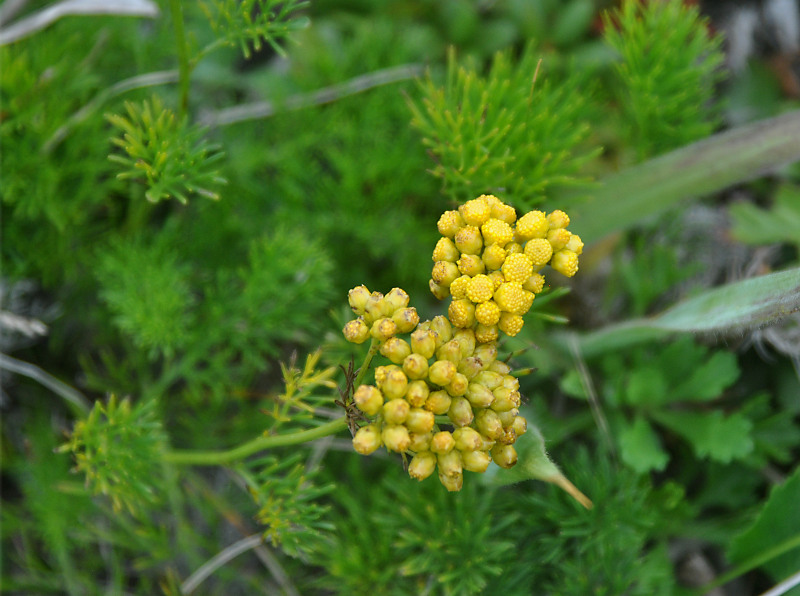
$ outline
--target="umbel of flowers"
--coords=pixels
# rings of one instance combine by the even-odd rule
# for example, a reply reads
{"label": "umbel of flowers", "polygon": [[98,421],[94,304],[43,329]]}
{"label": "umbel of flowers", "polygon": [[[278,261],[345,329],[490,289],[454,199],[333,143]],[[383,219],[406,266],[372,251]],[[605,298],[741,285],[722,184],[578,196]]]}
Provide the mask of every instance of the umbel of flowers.
{"label": "umbel of flowers", "polygon": [[358,344],[367,341],[392,363],[374,369],[374,383],[355,386],[352,400],[368,422],[356,432],[352,442],[356,451],[367,456],[381,447],[412,457],[407,467],[410,476],[421,481],[437,471],[441,483],[450,491],[461,490],[464,471],[484,472],[491,462],[508,469],[518,462],[514,442],[526,431],[527,422],[519,413],[520,402],[519,383],[508,364],[497,359],[497,340],[501,332],[513,337],[522,329],[524,316],[545,284],[542,269],[547,266],[569,277],[576,273],[583,244],[578,236],[568,232],[569,217],[562,211],[532,211],[517,219],[515,209],[491,195],[484,195],[442,215],[437,226],[442,235],[433,252],[434,265],[429,287],[437,299],[451,298],[447,317],[439,316],[422,323],[406,292],[397,287],[385,295],[360,286],[349,291],[349,304],[357,316],[342,329],[347,340]]}

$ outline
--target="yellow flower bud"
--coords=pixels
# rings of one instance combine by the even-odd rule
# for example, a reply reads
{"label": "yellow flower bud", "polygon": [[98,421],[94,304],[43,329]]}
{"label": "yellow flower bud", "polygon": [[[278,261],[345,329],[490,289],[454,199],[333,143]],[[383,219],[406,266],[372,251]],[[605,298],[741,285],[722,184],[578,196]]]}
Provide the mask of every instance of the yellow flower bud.
{"label": "yellow flower bud", "polygon": [[448,476],[439,472],[438,476],[441,483],[449,492],[457,492],[461,490],[463,486],[463,474],[453,475]]}
{"label": "yellow flower bud", "polygon": [[377,384],[387,400],[402,398],[406,393],[408,385],[408,379],[402,370],[397,367],[392,367],[386,374],[382,382]]}
{"label": "yellow flower bud", "polygon": [[453,397],[464,395],[469,385],[469,382],[465,375],[457,372],[450,384],[445,388],[449,395]]}
{"label": "yellow flower bud", "polygon": [[414,353],[406,356],[402,363],[403,370],[410,379],[423,379],[427,377],[428,371],[428,360],[424,355]]}
{"label": "yellow flower bud", "polygon": [[579,236],[575,234],[571,234],[570,239],[566,244],[565,248],[572,251],[577,255],[581,255],[583,250],[584,244]]}
{"label": "yellow flower bud", "polygon": [[419,481],[421,481],[431,476],[435,469],[436,469],[437,459],[436,455],[429,451],[423,451],[417,453],[412,459],[409,465],[408,470],[409,476]]}
{"label": "yellow flower bud", "polygon": [[553,253],[553,249],[550,243],[545,238],[537,238],[528,241],[525,246],[524,250],[524,254],[530,258],[533,265],[538,266],[547,264],[551,258]]}
{"label": "yellow flower bud", "polygon": [[436,346],[436,336],[435,332],[429,329],[416,329],[410,336],[412,352],[423,356],[426,360],[432,357],[435,352]]}
{"label": "yellow flower bud", "polygon": [[355,451],[363,455],[369,455],[378,449],[381,444],[381,434],[376,424],[370,424],[359,429],[353,438],[352,442]]}
{"label": "yellow flower bud", "polygon": [[519,379],[511,374],[505,374],[503,378],[503,386],[514,391],[519,391]]}
{"label": "yellow flower bud", "polygon": [[498,417],[504,429],[512,428],[515,420],[520,412],[515,408],[510,410],[502,412],[497,412]]}
{"label": "yellow flower bud", "polygon": [[448,318],[442,315],[438,315],[430,321],[429,328],[436,333],[436,347],[437,349],[452,338],[452,325]]}
{"label": "yellow flower bud", "polygon": [[485,248],[481,258],[487,271],[492,271],[500,269],[506,257],[506,251],[504,247],[498,244],[491,244]]}
{"label": "yellow flower bud", "polygon": [[477,345],[473,355],[479,358],[487,369],[493,361],[497,359],[497,346],[494,342]]}
{"label": "yellow flower bud", "polygon": [[362,318],[349,321],[344,327],[343,330],[343,334],[346,340],[352,343],[360,344],[367,340],[370,336],[370,330]]}
{"label": "yellow flower bud", "polygon": [[503,375],[496,372],[491,371],[487,369],[482,371],[475,377],[474,382],[479,383],[491,391],[493,391],[502,385],[503,381]]}
{"label": "yellow flower bud", "polygon": [[466,224],[470,226],[480,226],[488,220],[491,214],[491,208],[487,201],[477,198],[466,202],[459,207],[459,212],[462,216]]}
{"label": "yellow flower bud", "polygon": [[450,293],[454,299],[458,300],[466,298],[466,293],[468,284],[472,278],[467,275],[462,275],[452,282],[449,288]]}
{"label": "yellow flower bud", "polygon": [[460,255],[460,252],[451,238],[441,237],[438,241],[434,249],[432,256],[434,261],[446,261],[453,262],[457,261]]}
{"label": "yellow flower bud", "polygon": [[461,275],[458,265],[456,263],[447,261],[437,261],[433,267],[431,275],[433,281],[441,286],[448,287],[452,284],[453,281]]}
{"label": "yellow flower bud", "polygon": [[511,428],[512,428],[516,436],[518,437],[524,434],[527,430],[527,420],[523,417],[518,415],[515,418]]}
{"label": "yellow flower bud", "polygon": [[547,220],[549,225],[551,229],[556,228],[565,228],[569,225],[570,221],[569,217],[564,211],[560,210],[555,210],[547,216]]}
{"label": "yellow flower bud", "polygon": [[461,345],[454,339],[452,339],[437,350],[436,355],[438,361],[446,360],[450,361],[457,365],[461,359]]}
{"label": "yellow flower bud", "polygon": [[512,337],[516,336],[522,328],[524,324],[523,318],[519,315],[504,312],[501,315],[498,325],[499,329],[509,336]]}
{"label": "yellow flower bud", "polygon": [[516,435],[511,426],[504,428],[503,433],[498,437],[496,443],[502,445],[513,445],[516,441]]}
{"label": "yellow flower bud", "polygon": [[381,435],[383,443],[389,451],[404,452],[408,450],[411,442],[408,430],[405,426],[399,425],[384,425]]}
{"label": "yellow flower bud", "polygon": [[389,424],[403,424],[409,415],[410,407],[409,403],[403,399],[393,399],[386,402],[383,406],[382,411],[385,422]]}
{"label": "yellow flower bud", "polygon": [[507,257],[502,267],[503,274],[506,282],[518,282],[523,285],[533,274],[533,262],[525,253],[520,254],[514,254]]}
{"label": "yellow flower bud", "polygon": [[473,356],[463,358],[458,364],[458,372],[464,375],[467,379],[472,380],[481,370],[482,365],[481,360]]}
{"label": "yellow flower bud", "polygon": [[469,384],[468,388],[466,392],[466,397],[473,406],[477,408],[486,408],[492,405],[495,398],[491,390],[483,385],[474,382]]}
{"label": "yellow flower bud", "polygon": [[474,331],[471,329],[457,329],[452,338],[460,345],[461,351],[461,358],[465,358],[471,356],[476,346],[476,341]]}
{"label": "yellow flower bud", "polygon": [[522,288],[534,294],[537,294],[543,291],[545,280],[544,276],[538,273],[533,273],[527,281],[523,283]]}
{"label": "yellow flower bud", "polygon": [[496,291],[505,281],[504,277],[501,271],[493,271],[487,275],[493,283],[494,290]]}
{"label": "yellow flower bud", "polygon": [[453,238],[455,235],[465,224],[463,219],[459,212],[454,210],[444,212],[438,221],[437,226],[439,233],[446,237]]}
{"label": "yellow flower bud", "polygon": [[554,254],[550,264],[553,269],[567,277],[572,277],[578,272],[578,256],[573,252],[567,249],[563,249]]}
{"label": "yellow flower bud", "polygon": [[489,454],[484,451],[477,450],[475,451],[470,451],[462,452],[462,465],[464,470],[478,473],[482,473],[486,471],[491,461]]}
{"label": "yellow flower bud", "polygon": [[467,399],[463,397],[453,397],[447,414],[453,424],[460,427],[467,426],[471,423],[474,418],[472,407]]}
{"label": "yellow flower bud", "polygon": [[479,432],[470,427],[460,427],[453,431],[453,437],[455,441],[455,448],[463,452],[479,450],[482,446],[483,441]]}
{"label": "yellow flower bud", "polygon": [[433,434],[432,432],[422,434],[410,433],[410,441],[409,450],[417,453],[429,450]]}
{"label": "yellow flower bud", "polygon": [[428,376],[429,380],[435,385],[445,387],[450,384],[457,372],[457,367],[453,362],[446,360],[438,360],[429,367]]}
{"label": "yellow flower bud", "polygon": [[520,407],[521,397],[518,391],[512,390],[502,386],[494,389],[493,394],[495,399],[491,406],[492,409],[497,412],[504,412]]}
{"label": "yellow flower bud", "polygon": [[397,325],[392,319],[385,317],[377,320],[373,323],[370,332],[373,337],[378,340],[385,341],[394,336],[397,331]]}
{"label": "yellow flower bud", "polygon": [[348,294],[348,301],[353,311],[359,315],[364,315],[366,303],[370,296],[369,290],[363,284],[350,290]]}
{"label": "yellow flower bud", "polygon": [[396,364],[401,364],[406,357],[411,353],[411,348],[407,342],[397,337],[391,337],[386,342],[381,345],[380,350],[381,354]]}
{"label": "yellow flower bud", "polygon": [[511,371],[511,367],[507,363],[500,361],[495,360],[489,365],[488,370],[498,373],[502,375],[508,375]]}
{"label": "yellow flower bud", "polygon": [[547,235],[547,240],[551,245],[554,252],[564,248],[569,241],[572,234],[568,230],[561,228],[550,229]]}
{"label": "yellow flower bud", "polygon": [[435,421],[435,417],[432,412],[419,408],[412,408],[409,413],[405,423],[405,425],[411,433],[423,434],[429,432],[433,429]]}
{"label": "yellow flower bud", "polygon": [[384,297],[384,301],[390,311],[389,316],[397,310],[407,307],[410,299],[408,294],[402,288],[395,287]]}
{"label": "yellow flower bud", "polygon": [[519,254],[524,252],[523,246],[519,243],[515,242],[511,242],[506,244],[504,248],[506,249],[507,257],[514,254]]}
{"label": "yellow flower bud", "polygon": [[453,450],[455,446],[455,441],[451,433],[447,431],[442,431],[434,434],[431,440],[430,449],[433,452],[439,454],[445,454]]}
{"label": "yellow flower bud", "polygon": [[465,328],[471,327],[475,320],[474,316],[475,308],[474,304],[468,300],[463,299],[450,302],[448,309],[448,317],[453,326]]}
{"label": "yellow flower bud", "polygon": [[477,412],[475,416],[475,425],[478,431],[490,439],[497,440],[502,434],[504,429],[500,419],[497,413],[490,409],[484,409]]}
{"label": "yellow flower bud", "polygon": [[368,385],[361,385],[354,393],[353,397],[356,405],[361,411],[370,416],[374,416],[382,407],[384,402],[384,398],[382,394],[376,387]]}
{"label": "yellow flower bud", "polygon": [[497,244],[503,246],[512,241],[514,237],[514,232],[509,224],[498,219],[489,218],[481,227],[481,231],[485,245],[488,246],[493,244]]}
{"label": "yellow flower bud", "polygon": [[479,256],[472,254],[463,254],[459,259],[457,265],[460,272],[465,275],[473,277],[485,272],[485,266],[482,260]]}
{"label": "yellow flower bud", "polygon": [[440,476],[455,477],[462,475],[462,466],[461,453],[457,450],[453,449],[445,453],[438,454],[438,467]]}
{"label": "yellow flower bud", "polygon": [[550,225],[544,213],[538,210],[527,213],[518,219],[516,223],[516,227],[515,231],[517,239],[521,242],[527,241],[533,238],[544,238],[549,230]]}
{"label": "yellow flower bud", "polygon": [[369,323],[383,317],[387,317],[392,314],[390,313],[383,300],[384,296],[381,292],[373,292],[366,301],[365,308],[365,322]]}
{"label": "yellow flower bud", "polygon": [[480,303],[485,302],[491,299],[493,294],[493,283],[489,277],[485,275],[479,274],[474,276],[467,285],[467,298],[474,303]]}
{"label": "yellow flower bud", "polygon": [[466,254],[479,255],[483,248],[483,240],[480,231],[476,226],[468,225],[459,230],[454,237],[454,241],[456,246],[460,252]]}
{"label": "yellow flower bud", "polygon": [[507,445],[497,444],[491,450],[491,455],[494,462],[500,467],[508,469],[512,467],[517,463],[518,457],[516,451],[512,445]]}
{"label": "yellow flower bud", "polygon": [[409,383],[405,398],[412,407],[421,407],[426,403],[430,393],[430,390],[426,382],[422,378]]}
{"label": "yellow flower bud", "polygon": [[503,221],[508,224],[513,224],[516,220],[516,210],[511,206],[500,202],[491,206],[491,217]]}
{"label": "yellow flower bud", "polygon": [[476,340],[480,343],[484,343],[493,342],[497,340],[499,336],[498,327],[497,325],[488,326],[480,323],[475,328]]}
{"label": "yellow flower bud", "polygon": [[419,316],[415,307],[409,307],[407,308],[400,308],[393,313],[391,318],[396,324],[398,333],[409,333],[416,327],[419,322]]}
{"label": "yellow flower bud", "polygon": [[442,390],[430,392],[424,405],[424,408],[436,415],[443,415],[447,413],[450,408],[452,399],[446,391]]}
{"label": "yellow flower bud", "polygon": [[525,292],[522,288],[521,284],[517,282],[505,282],[494,292],[494,300],[502,311],[516,313],[520,311],[526,302]]}
{"label": "yellow flower bud", "polygon": [[437,300],[442,300],[446,298],[450,295],[449,289],[436,283],[433,279],[429,279],[429,287],[431,292]]}

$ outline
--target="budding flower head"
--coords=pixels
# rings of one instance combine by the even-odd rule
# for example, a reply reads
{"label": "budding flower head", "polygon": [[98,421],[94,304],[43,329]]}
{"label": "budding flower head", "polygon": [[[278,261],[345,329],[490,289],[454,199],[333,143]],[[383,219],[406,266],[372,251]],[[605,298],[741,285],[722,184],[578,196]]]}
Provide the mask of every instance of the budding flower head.
{"label": "budding flower head", "polygon": [[381,433],[376,424],[372,424],[361,428],[356,433],[353,439],[353,446],[355,451],[363,455],[369,455],[378,449],[381,444]]}
{"label": "budding flower head", "polygon": [[362,285],[349,290],[348,301],[352,309],[357,314],[364,315],[366,303],[370,296],[370,293],[366,286]]}
{"label": "budding flower head", "polygon": [[372,416],[378,413],[383,405],[384,401],[383,395],[376,387],[369,385],[360,385],[353,396],[356,406],[363,412],[368,415]]}
{"label": "budding flower head", "polygon": [[343,334],[346,340],[352,343],[360,344],[367,340],[370,336],[370,329],[366,324],[362,318],[349,321],[344,327],[343,330]]}
{"label": "budding flower head", "polygon": [[424,451],[416,454],[412,459],[409,465],[408,470],[409,476],[419,481],[421,481],[430,476],[436,468],[437,462],[437,458],[435,454],[429,451]]}

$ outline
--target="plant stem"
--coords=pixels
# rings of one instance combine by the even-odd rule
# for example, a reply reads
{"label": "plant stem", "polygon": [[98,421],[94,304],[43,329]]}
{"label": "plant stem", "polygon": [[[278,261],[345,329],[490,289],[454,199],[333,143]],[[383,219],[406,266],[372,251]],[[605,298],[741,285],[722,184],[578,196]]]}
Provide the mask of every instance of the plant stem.
{"label": "plant stem", "polygon": [[371,361],[380,348],[380,341],[374,338],[371,341],[369,350],[365,358],[353,383],[354,390],[358,388],[362,383],[363,379],[370,367]]}
{"label": "plant stem", "polygon": [[182,4],[180,0],[170,0],[170,9],[174,27],[176,47],[178,56],[179,66],[179,89],[180,93],[179,106],[179,114],[182,118],[187,114],[188,105],[190,68],[188,50],[185,37]]}
{"label": "plant stem", "polygon": [[168,451],[163,456],[163,461],[181,465],[220,465],[243,459],[259,451],[276,447],[300,444],[334,434],[348,427],[346,417],[342,417],[315,428],[281,435],[265,436],[259,437],[232,449],[221,451]]}

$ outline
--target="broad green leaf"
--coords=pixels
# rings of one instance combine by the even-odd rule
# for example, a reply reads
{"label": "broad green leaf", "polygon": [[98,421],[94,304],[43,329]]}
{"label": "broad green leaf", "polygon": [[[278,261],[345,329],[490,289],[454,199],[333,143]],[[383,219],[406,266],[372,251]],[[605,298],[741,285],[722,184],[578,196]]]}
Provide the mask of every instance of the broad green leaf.
{"label": "broad green leaf", "polygon": [[671,395],[671,391],[668,389],[666,381],[660,369],[656,366],[640,365],[630,371],[627,381],[625,395],[625,401],[631,405],[640,406],[656,405],[666,402]]}
{"label": "broad green leaf", "polygon": [[800,160],[800,109],[782,115],[726,131],[627,169],[606,179],[590,200],[570,207],[574,229],[586,243],[594,242],[611,233],[623,230],[679,204],[683,200],[698,198],[759,176],[769,169]]}
{"label": "broad green leaf", "polygon": [[754,445],[751,435],[752,425],[751,421],[738,412],[725,417],[721,411],[715,410],[710,412],[683,412],[659,411],[652,414],[654,419],[691,443],[698,457],[708,457],[713,460],[723,463],[742,458],[752,452]]}
{"label": "broad green leaf", "polygon": [[754,244],[772,244],[777,242],[784,241],[800,244],[800,186],[784,184],[777,190],[772,208],[768,210],[761,209],[748,202],[736,203],[730,207],[730,213],[734,221],[733,233],[736,238],[744,242]]}
{"label": "broad green leaf", "polygon": [[728,554],[732,563],[748,567],[748,561],[764,567],[778,582],[800,570],[800,467],[781,485],[774,487],[762,510],[752,525],[733,540]]}
{"label": "broad green leaf", "polygon": [[703,362],[696,362],[690,376],[682,383],[671,390],[672,401],[687,400],[701,401],[714,399],[720,395],[724,389],[733,384],[739,376],[739,370],[736,357],[732,352],[717,351],[708,359]]}
{"label": "broad green leaf", "polygon": [[[673,333],[712,333],[722,335],[733,335],[771,324],[790,314],[800,310],[800,267],[720,286],[679,303],[661,314],[653,317],[636,319],[583,335],[579,340],[580,352],[585,357],[591,357],[640,343],[662,338]],[[561,344],[568,346],[566,336],[561,334]]]}
{"label": "broad green leaf", "polygon": [[622,431],[619,436],[619,443],[622,460],[633,469],[641,474],[654,470],[660,471],[664,469],[669,460],[669,456],[661,446],[659,439],[649,422],[644,417],[637,417],[633,424]]}

